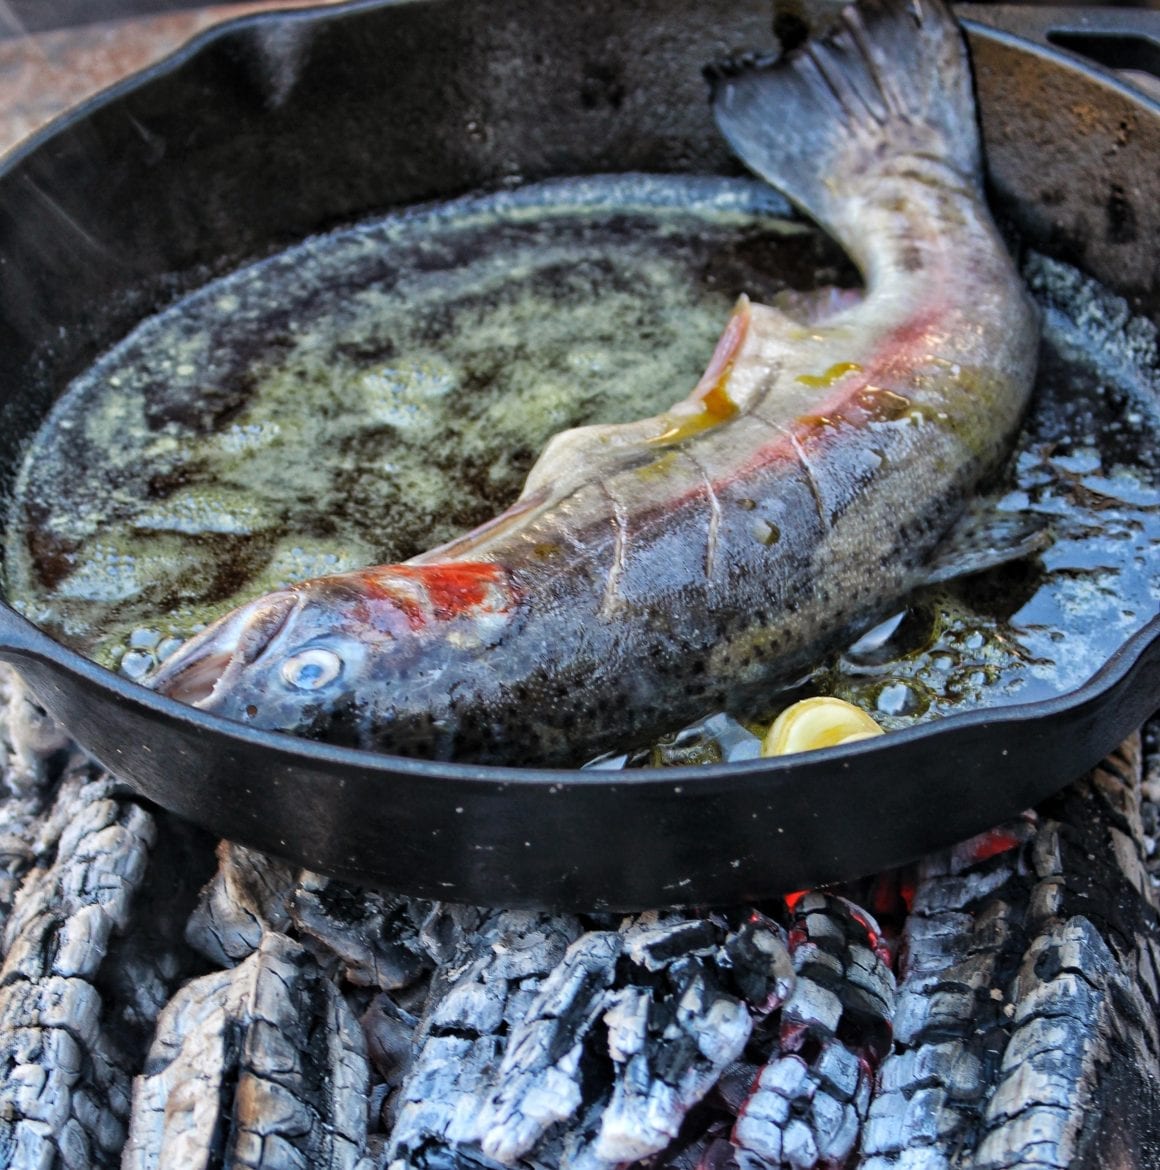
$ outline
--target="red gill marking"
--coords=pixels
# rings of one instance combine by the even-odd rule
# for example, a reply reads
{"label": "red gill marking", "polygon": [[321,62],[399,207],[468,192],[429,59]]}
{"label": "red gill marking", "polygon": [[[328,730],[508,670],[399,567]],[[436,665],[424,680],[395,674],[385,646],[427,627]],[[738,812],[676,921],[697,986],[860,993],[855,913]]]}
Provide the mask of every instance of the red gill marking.
{"label": "red gill marking", "polygon": [[384,600],[404,615],[411,629],[420,629],[432,620],[443,621],[476,613],[502,613],[508,609],[514,597],[502,567],[493,563],[452,561],[427,565],[395,565],[381,566],[351,574],[370,601]]}
{"label": "red gill marking", "polygon": [[793,912],[798,903],[811,891],[806,889],[793,892],[785,895],[784,900],[787,910]]}
{"label": "red gill marking", "polygon": [[502,568],[494,563],[453,561],[420,566],[397,566],[399,575],[414,577],[425,585],[436,618],[440,620],[466,615],[473,611],[492,613],[505,612],[512,600],[511,591]]}
{"label": "red gill marking", "polygon": [[426,601],[423,591],[411,581],[398,575],[396,565],[373,566],[347,574],[345,579],[353,586],[358,598],[353,609],[354,619],[359,623],[374,627],[381,627],[390,634],[398,633],[389,615],[397,613],[402,615],[411,630],[421,629],[428,620]]}

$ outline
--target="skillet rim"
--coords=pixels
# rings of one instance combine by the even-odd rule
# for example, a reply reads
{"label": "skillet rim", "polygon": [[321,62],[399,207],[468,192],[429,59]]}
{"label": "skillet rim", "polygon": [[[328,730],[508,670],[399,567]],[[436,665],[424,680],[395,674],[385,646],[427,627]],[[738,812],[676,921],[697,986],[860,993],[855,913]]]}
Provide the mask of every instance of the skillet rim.
{"label": "skillet rim", "polygon": [[38,659],[113,694],[120,702],[139,704],[192,731],[210,732],[219,737],[335,766],[472,782],[510,785],[558,785],[562,779],[588,787],[646,787],[651,784],[669,787],[675,782],[720,780],[724,774],[762,774],[767,780],[800,768],[807,760],[818,765],[865,756],[889,755],[906,745],[945,735],[956,728],[967,732],[996,725],[1037,723],[1069,714],[1097,701],[1145,667],[1151,650],[1160,662],[1160,613],[1134,633],[1079,687],[1052,698],[960,712],[893,731],[883,736],[792,755],[725,762],[713,765],[681,765],[612,770],[440,762],[336,745],[245,725],[169,698],[99,665],[51,638],[0,598],[0,660]]}

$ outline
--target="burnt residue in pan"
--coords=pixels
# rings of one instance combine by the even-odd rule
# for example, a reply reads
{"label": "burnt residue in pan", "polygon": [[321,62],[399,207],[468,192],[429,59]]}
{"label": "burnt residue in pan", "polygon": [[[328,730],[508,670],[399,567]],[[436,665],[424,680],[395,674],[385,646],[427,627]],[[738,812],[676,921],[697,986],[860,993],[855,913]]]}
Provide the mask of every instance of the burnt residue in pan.
{"label": "burnt residue in pan", "polygon": [[[781,289],[855,284],[856,276],[822,234],[794,220],[767,187],[741,180],[623,177],[555,182],[400,214],[316,239],[210,285],[142,326],[74,383],[32,445],[20,478],[7,556],[12,604],[62,641],[137,678],[204,622],[249,598],[306,576],[407,558],[488,518],[513,500],[536,454],[553,433],[578,423],[623,421],[655,412],[683,396],[699,375],[736,295],[771,300]],[[1040,555],[916,594],[911,604],[835,662],[822,664],[797,693],[823,691],[851,699],[891,727],[972,707],[1044,698],[1076,688],[1160,607],[1160,370],[1155,327],[1073,268],[1029,255],[1024,273],[1045,314],[1037,401],[1007,472],[975,514],[1035,515],[1048,522],[1053,542]],[[754,729],[786,700],[771,694],[767,709],[710,721],[637,753],[630,762],[679,763],[754,755]]]}

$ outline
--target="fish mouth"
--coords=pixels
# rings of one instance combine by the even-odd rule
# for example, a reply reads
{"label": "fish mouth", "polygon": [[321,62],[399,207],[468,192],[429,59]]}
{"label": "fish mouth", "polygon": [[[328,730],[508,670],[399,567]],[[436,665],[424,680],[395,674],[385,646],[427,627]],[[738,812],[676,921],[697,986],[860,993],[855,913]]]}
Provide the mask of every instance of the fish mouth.
{"label": "fish mouth", "polygon": [[298,605],[298,598],[290,592],[279,592],[256,600],[227,615],[190,640],[162,665],[147,683],[151,689],[192,706],[207,709],[228,690],[229,683],[243,669],[257,660],[277,637]]}

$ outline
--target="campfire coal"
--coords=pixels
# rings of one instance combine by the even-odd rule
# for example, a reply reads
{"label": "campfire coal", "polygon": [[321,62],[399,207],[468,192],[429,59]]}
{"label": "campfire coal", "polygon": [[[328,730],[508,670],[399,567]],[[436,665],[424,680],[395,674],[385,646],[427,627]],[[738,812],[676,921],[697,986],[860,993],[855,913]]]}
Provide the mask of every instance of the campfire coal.
{"label": "campfire coal", "polygon": [[0,679],[4,791],[0,840],[0,1162],[16,1167],[500,1168],[743,1170],[858,1167],[862,1170],[1153,1167],[1160,1163],[1160,940],[1155,881],[1160,757],[1154,733],[1130,741],[1091,774],[1024,818],[907,868],[848,886],[720,911],[659,911],[627,917],[494,910],[425,902],[355,889],[206,836],[142,805],[112,777],[80,758],[7,672]]}

